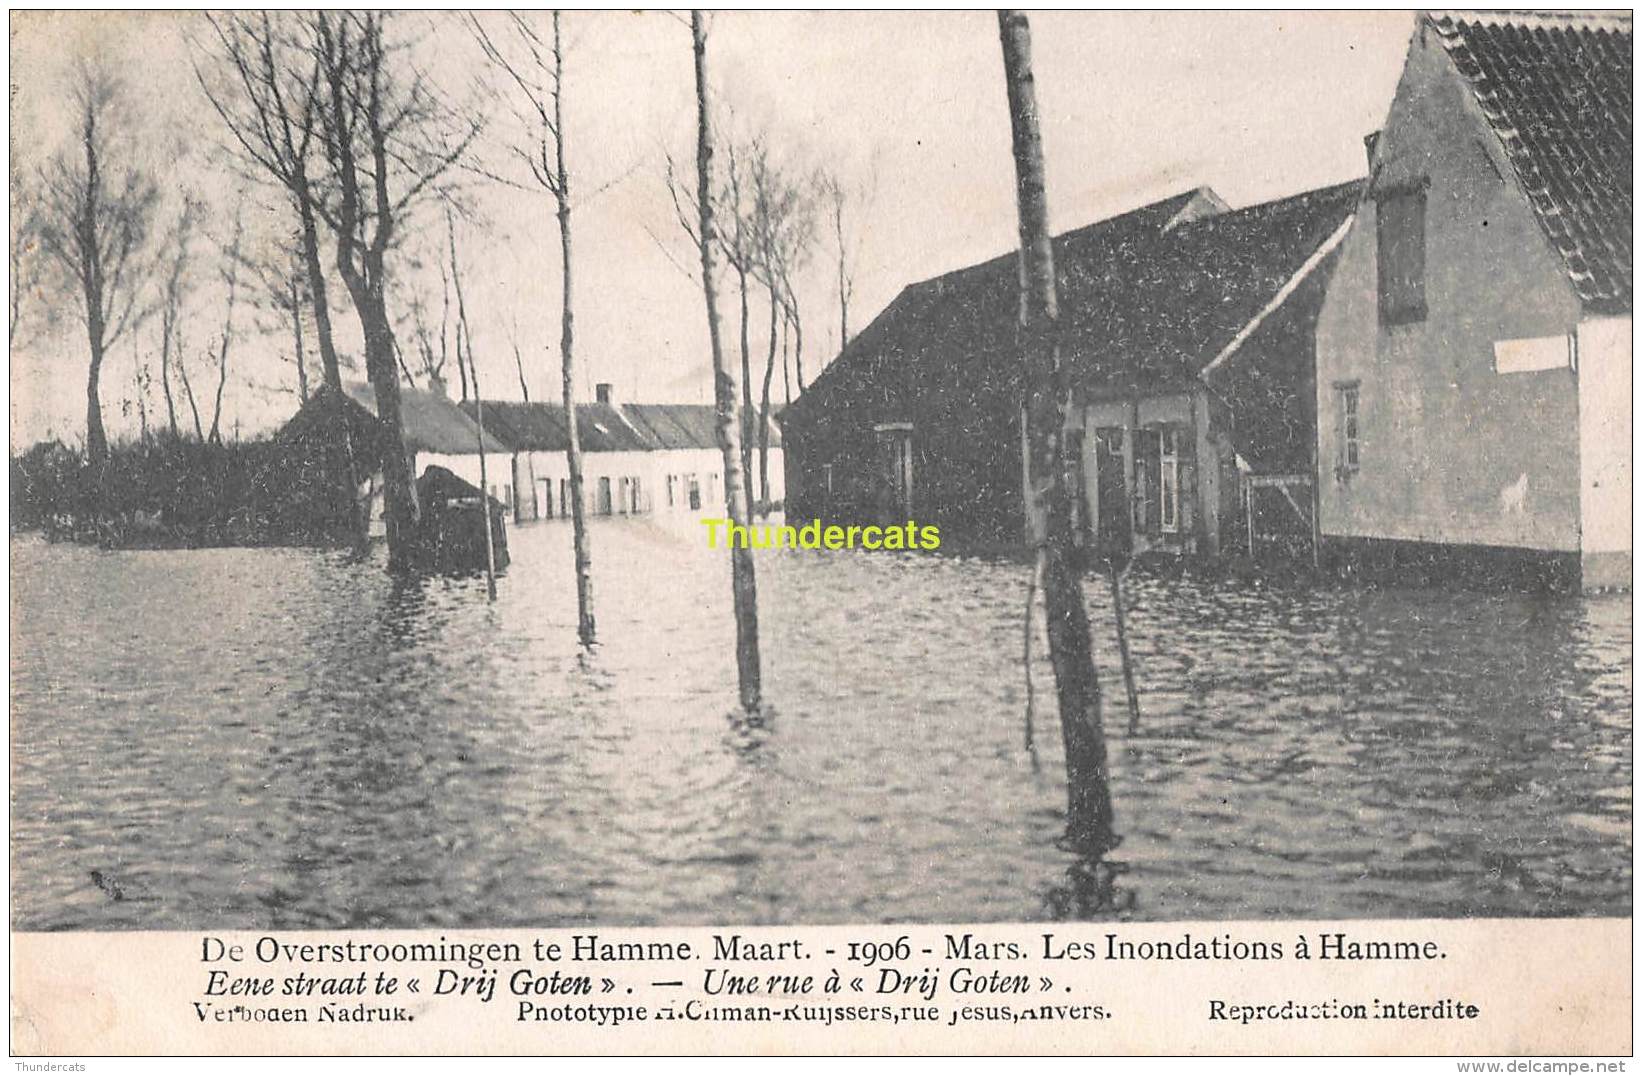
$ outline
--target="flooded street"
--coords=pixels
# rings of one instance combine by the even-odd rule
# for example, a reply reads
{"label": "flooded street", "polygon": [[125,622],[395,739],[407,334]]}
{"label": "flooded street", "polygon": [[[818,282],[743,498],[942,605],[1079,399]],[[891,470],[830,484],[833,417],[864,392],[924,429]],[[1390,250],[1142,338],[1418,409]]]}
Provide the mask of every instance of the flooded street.
{"label": "flooded street", "polygon": [[1128,629],[1144,714],[1139,733],[1127,736],[1105,582],[1087,584],[1105,685],[1120,845],[1100,875],[1111,888],[1090,894],[1071,856],[1056,849],[1065,799],[1051,673],[1038,644],[1038,770],[1022,749],[1024,565],[927,555],[773,550],[757,554],[767,713],[756,722],[737,715],[728,566],[694,525],[620,521],[594,526],[593,553],[600,645],[589,655],[577,648],[569,528],[552,522],[510,530],[513,563],[490,606],[481,579],[399,581],[337,553],[249,549],[110,553],[23,537],[12,540],[12,891],[15,929],[174,929],[1026,920],[1072,917],[1199,918],[1627,915],[1631,898],[1630,601],[1417,591],[1265,590],[1239,583],[1132,579]]}

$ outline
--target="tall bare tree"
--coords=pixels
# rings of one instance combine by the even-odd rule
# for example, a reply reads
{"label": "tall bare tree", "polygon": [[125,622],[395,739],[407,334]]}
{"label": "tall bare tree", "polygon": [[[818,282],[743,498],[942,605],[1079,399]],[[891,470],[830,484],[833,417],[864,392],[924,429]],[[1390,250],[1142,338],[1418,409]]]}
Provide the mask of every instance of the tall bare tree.
{"label": "tall bare tree", "polygon": [[1058,290],[1048,218],[1041,133],[1031,60],[1030,29],[1024,13],[1001,10],[998,16],[1012,134],[1020,235],[1020,293],[1018,337],[1024,372],[1030,515],[1038,570],[1041,574],[1051,660],[1056,680],[1067,771],[1068,797],[1068,845],[1089,856],[1103,854],[1115,844],[1100,689],[1073,542],[1072,498],[1064,465],[1065,401],[1069,398],[1070,380],[1061,353]]}
{"label": "tall bare tree", "polygon": [[[808,257],[815,233],[814,209],[807,183],[799,182],[773,163],[768,153],[762,153],[754,159],[751,172],[756,242],[759,262],[758,274],[769,296],[769,335],[767,361],[763,377],[757,435],[759,456],[760,503],[767,508],[771,504],[768,465],[772,382],[778,341],[778,323],[793,324],[798,318],[798,305],[793,281]],[[799,339],[801,357],[802,336],[800,328]]]}
{"label": "tall bare tree", "polygon": [[208,49],[212,62],[194,67],[200,87],[248,161],[268,180],[284,191],[296,219],[297,251],[303,271],[325,383],[339,393],[342,389],[340,366],[333,335],[329,300],[321,257],[318,205],[322,194],[316,174],[324,169],[319,157],[320,65],[303,23],[293,14],[262,11],[205,16],[213,32]]}
{"label": "tall bare tree", "polygon": [[89,346],[86,447],[89,459],[99,464],[109,456],[98,387],[107,350],[148,313],[141,301],[144,277],[138,262],[145,252],[157,200],[157,184],[138,158],[132,117],[121,84],[97,61],[80,62],[71,76],[69,95],[75,119],[73,143],[62,148],[49,160],[40,177],[40,246],[64,276],[62,291],[76,295]]}
{"label": "tall bare tree", "polygon": [[516,314],[510,322],[509,341],[514,355],[517,373],[523,401],[527,404],[530,400],[528,383],[521,349],[519,343],[519,333]]}
{"label": "tall bare tree", "polygon": [[[736,415],[736,379],[724,361],[717,301],[715,251],[718,246],[713,209],[713,131],[707,67],[707,36],[701,11],[692,9],[690,20],[694,57],[697,104],[697,236],[715,385],[716,433],[723,460],[727,512],[733,524],[745,527],[751,515],[745,511],[743,495],[742,449]],[[755,573],[751,550],[731,540],[729,546],[734,614],[736,622],[738,680],[741,705],[748,711],[756,710],[761,700],[761,673]]]}
{"label": "tall bare tree", "polygon": [[180,370],[182,359],[182,327],[185,306],[194,284],[192,272],[192,247],[193,235],[201,210],[200,204],[191,194],[185,194],[175,220],[168,228],[162,241],[158,261],[160,289],[159,303],[160,325],[160,379],[170,437],[174,440],[180,438],[175,396],[172,386],[172,370]]}
{"label": "tall bare tree", "polygon": [[240,272],[243,259],[243,211],[241,206],[236,211],[231,237],[222,250],[222,264],[221,277],[226,290],[226,297],[223,327],[219,336],[216,360],[217,379],[210,430],[206,440],[221,444],[221,417],[224,391],[227,381],[231,350],[236,339],[235,310],[238,301]]}
{"label": "tall bare tree", "polygon": [[316,64],[316,113],[334,194],[316,206],[337,241],[334,262],[362,325],[366,368],[389,449],[382,465],[390,570],[409,566],[414,558],[420,516],[410,458],[404,447],[398,350],[387,305],[390,258],[401,225],[465,153],[483,125],[480,117],[463,114],[443,100],[415,67],[406,43],[391,41],[385,27],[392,16],[382,11],[318,12],[308,16]]}
{"label": "tall bare tree", "polygon": [[480,503],[483,519],[483,530],[486,546],[486,576],[488,597],[493,602],[497,596],[494,534],[493,536],[483,412],[483,399],[480,390],[478,373],[472,350],[464,292],[462,288],[453,211],[447,203],[446,220],[452,281],[457,299],[458,323],[458,341],[457,360],[460,365],[465,350],[469,376],[474,390],[474,413],[480,472]]}
{"label": "tall bare tree", "polygon": [[[561,257],[561,333],[560,337],[562,396],[568,434],[567,461],[578,606],[578,636],[584,644],[593,642],[596,632],[591,565],[591,544],[586,519],[582,454],[575,396],[576,371],[572,241],[572,185],[567,161],[564,119],[565,57],[561,12],[552,12],[551,42],[521,14],[509,12],[506,38],[490,31],[478,17],[470,16],[471,27],[488,61],[508,81],[524,137],[506,147],[513,163],[524,165],[532,183],[554,199]],[[521,386],[528,395],[520,365]]]}

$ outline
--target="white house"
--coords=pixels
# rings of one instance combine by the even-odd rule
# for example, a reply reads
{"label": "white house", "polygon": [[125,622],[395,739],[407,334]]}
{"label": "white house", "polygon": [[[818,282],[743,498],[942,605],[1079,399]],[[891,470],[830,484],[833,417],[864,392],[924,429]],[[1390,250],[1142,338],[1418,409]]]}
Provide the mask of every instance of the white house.
{"label": "white house", "polygon": [[[715,414],[713,406],[690,404],[623,404],[616,399],[611,384],[600,383],[595,403],[576,405],[578,436],[583,450],[584,510],[595,515],[665,514],[711,514],[723,511],[722,457],[714,436]],[[515,522],[565,517],[569,502],[568,425],[563,405],[542,402],[466,401],[458,405],[468,417],[481,416],[486,432],[507,448],[507,465],[490,473],[491,492],[513,507]],[[761,478],[761,461],[755,434],[750,481],[756,499],[779,506],[785,497],[785,470],[778,427],[769,422],[767,496]]]}

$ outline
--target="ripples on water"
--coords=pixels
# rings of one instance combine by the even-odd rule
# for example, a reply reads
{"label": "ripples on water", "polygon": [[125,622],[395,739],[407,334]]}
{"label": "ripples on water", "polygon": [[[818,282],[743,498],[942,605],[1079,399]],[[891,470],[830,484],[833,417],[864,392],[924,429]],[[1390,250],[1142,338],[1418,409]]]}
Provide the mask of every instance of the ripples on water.
{"label": "ripples on water", "polygon": [[[1040,771],[1022,752],[1021,616],[1027,569],[1016,564],[910,554],[767,552],[757,558],[768,713],[756,721],[736,716],[727,565],[694,528],[599,520],[593,542],[600,646],[578,651],[568,527],[540,523],[509,534],[514,563],[490,606],[481,579],[400,581],[340,554],[276,549],[114,553],[12,540],[12,877],[14,926],[21,929],[365,927],[1021,920],[1090,915],[1152,919],[1628,914],[1631,889],[1631,615],[1628,601],[1401,591],[1267,590],[1231,583],[1132,579],[1125,591],[1144,721],[1127,737],[1120,706],[1108,708],[1120,847],[1093,876],[1056,848],[1064,805],[1051,673],[1038,645]],[[1106,684],[1118,681],[1105,583],[1087,584]]]}

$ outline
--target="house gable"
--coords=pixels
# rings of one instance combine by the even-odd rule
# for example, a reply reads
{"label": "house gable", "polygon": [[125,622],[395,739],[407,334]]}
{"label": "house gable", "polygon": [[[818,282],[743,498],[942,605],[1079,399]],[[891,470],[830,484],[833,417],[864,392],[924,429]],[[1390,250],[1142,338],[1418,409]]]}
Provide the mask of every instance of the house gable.
{"label": "house gable", "polygon": [[1421,19],[1439,41],[1468,90],[1470,108],[1524,199],[1532,207],[1547,242],[1556,251],[1581,302],[1599,313],[1629,312],[1633,287],[1633,148],[1631,19],[1628,14],[1567,16],[1508,13],[1434,16]]}
{"label": "house gable", "polygon": [[[1419,20],[1383,131],[1373,147],[1370,186],[1341,248],[1317,324],[1318,471],[1324,535],[1570,551],[1578,545],[1578,405],[1573,373],[1568,367],[1510,374],[1497,366],[1496,343],[1564,338],[1576,329],[1584,310],[1562,256],[1553,248],[1469,82],[1456,66],[1433,21]],[[1403,192],[1419,192],[1422,309],[1411,316],[1389,318],[1380,304],[1378,207]],[[1343,432],[1340,408],[1351,407],[1352,440]]]}

